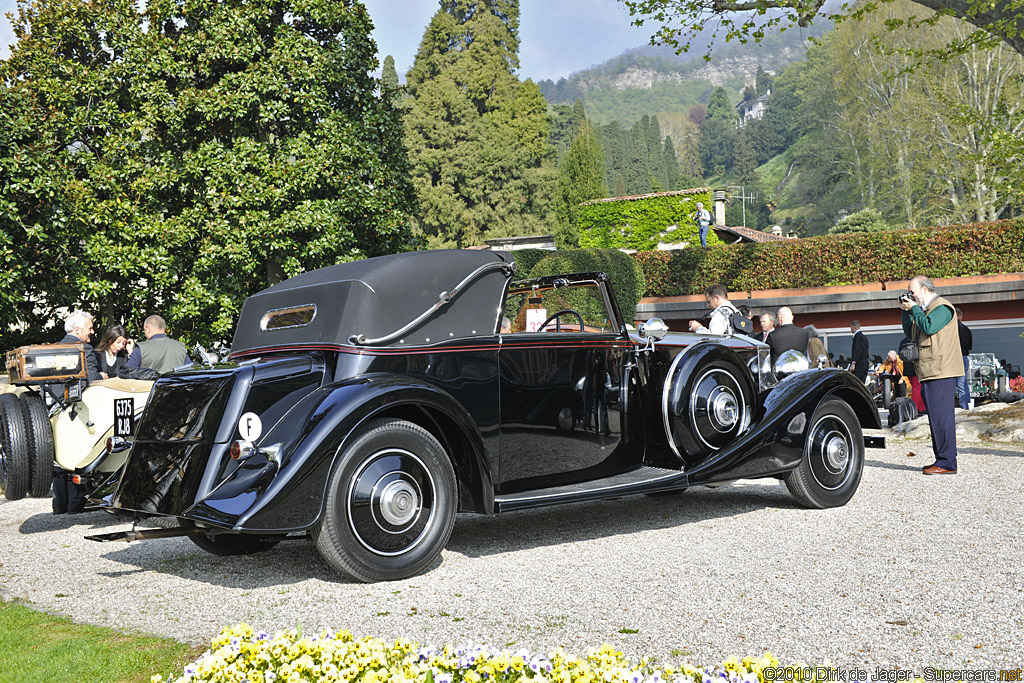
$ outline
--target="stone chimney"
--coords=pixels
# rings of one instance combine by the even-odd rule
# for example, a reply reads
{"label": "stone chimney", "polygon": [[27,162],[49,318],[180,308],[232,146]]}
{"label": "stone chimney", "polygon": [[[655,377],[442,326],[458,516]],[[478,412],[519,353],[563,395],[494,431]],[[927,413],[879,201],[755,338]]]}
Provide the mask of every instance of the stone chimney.
{"label": "stone chimney", "polygon": [[714,216],[715,224],[725,226],[726,191],[714,191]]}

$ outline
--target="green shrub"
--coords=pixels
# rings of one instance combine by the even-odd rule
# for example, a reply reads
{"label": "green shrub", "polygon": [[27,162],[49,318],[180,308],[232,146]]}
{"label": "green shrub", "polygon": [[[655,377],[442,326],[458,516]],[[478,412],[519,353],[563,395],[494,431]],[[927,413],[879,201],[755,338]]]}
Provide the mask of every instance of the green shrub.
{"label": "green shrub", "polygon": [[841,219],[836,225],[829,229],[829,234],[843,234],[871,232],[893,229],[878,210],[871,208],[866,208]]}
{"label": "green shrub", "polygon": [[527,277],[537,262],[552,253],[552,250],[538,249],[523,249],[512,252],[516,266],[516,278],[518,279]]}
{"label": "green shrub", "polygon": [[[702,202],[706,209],[713,212],[712,191],[709,187],[672,193],[662,193],[635,199],[599,200],[581,205],[578,214],[580,246],[584,248],[623,248],[639,250],[655,250],[660,241],[699,243],[699,230],[692,218],[697,202]],[[708,244],[722,244],[713,231],[708,234]],[[674,225],[678,227],[666,236],[661,235],[667,228]]]}
{"label": "green shrub", "polygon": [[643,267],[646,278],[646,296],[673,296],[701,294],[709,284],[722,283],[730,292],[786,288],[798,288],[906,280],[918,274],[942,278],[1024,271],[1024,219],[945,227],[830,235],[807,239],[726,245],[705,249],[636,253],[633,258]]}

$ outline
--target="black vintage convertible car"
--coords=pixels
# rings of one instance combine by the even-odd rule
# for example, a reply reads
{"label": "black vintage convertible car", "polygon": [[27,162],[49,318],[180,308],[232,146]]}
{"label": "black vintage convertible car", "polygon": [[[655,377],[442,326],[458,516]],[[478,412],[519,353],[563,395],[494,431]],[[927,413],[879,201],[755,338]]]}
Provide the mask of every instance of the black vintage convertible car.
{"label": "black vintage convertible car", "polygon": [[186,535],[209,552],[226,555],[263,551],[289,536],[311,536],[327,562],[341,573],[361,581],[400,579],[422,572],[437,560],[453,529],[457,512],[493,513],[579,501],[669,491],[759,477],[782,478],[799,503],[815,509],[843,505],[853,497],[861,478],[865,446],[883,446],[882,437],[863,437],[862,428],[880,428],[878,413],[862,383],[841,369],[768,368],[768,347],[746,337],[671,333],[655,318],[633,331],[619,309],[608,277],[602,273],[569,274],[517,282],[511,254],[480,251],[430,251],[393,255],[338,265],[294,277],[245,300],[228,360],[180,370],[157,381],[138,426],[124,470],[101,494],[106,508],[139,521],[152,517],[161,527],[93,536],[98,541]]}

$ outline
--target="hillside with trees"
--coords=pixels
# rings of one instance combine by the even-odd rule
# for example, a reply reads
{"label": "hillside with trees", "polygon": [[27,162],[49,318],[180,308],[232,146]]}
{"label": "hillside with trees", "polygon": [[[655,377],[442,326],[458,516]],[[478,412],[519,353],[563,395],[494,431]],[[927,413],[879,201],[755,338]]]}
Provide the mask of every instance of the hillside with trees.
{"label": "hillside with trees", "polygon": [[[1018,215],[1024,208],[1024,166],[1021,147],[1024,129],[1024,58],[1005,44],[969,44],[974,29],[958,19],[942,18],[932,25],[915,23],[913,14],[921,9],[909,0],[896,0],[830,30],[778,71],[756,67],[739,90],[727,83],[711,88],[707,82],[678,82],[665,78],[672,60],[630,54],[560,82],[540,85],[557,100],[563,92],[576,92],[589,115],[599,121],[603,93],[616,92],[616,112],[630,112],[597,128],[620,140],[622,130],[654,119],[672,143],[680,176],[690,185],[731,189],[735,198],[727,208],[727,224],[767,229],[776,222],[803,235],[824,234],[845,217],[869,209],[877,219],[852,224],[904,228],[992,220]],[[662,76],[648,79],[651,93],[658,87],[677,87],[678,102],[667,111],[645,109],[653,94],[632,99],[633,89],[616,89],[615,82],[640,64]],[[767,106],[762,117],[739,122],[737,105],[763,96]],[[713,52],[715,62],[754,53],[769,43],[767,37],[760,48],[740,45]],[[923,53],[938,53],[959,42],[963,49],[943,60],[920,61]],[[605,170],[610,195],[630,193],[629,183],[615,185]],[[702,60],[680,59],[685,68],[698,68]],[[684,90],[705,91],[695,102]],[[739,201],[740,194],[756,199]]]}

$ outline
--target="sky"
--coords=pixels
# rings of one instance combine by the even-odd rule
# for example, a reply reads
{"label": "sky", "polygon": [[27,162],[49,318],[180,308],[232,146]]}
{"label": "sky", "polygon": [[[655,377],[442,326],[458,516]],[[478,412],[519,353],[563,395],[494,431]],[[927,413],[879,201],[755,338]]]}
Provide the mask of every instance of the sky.
{"label": "sky", "polygon": [[[647,44],[655,27],[632,27],[628,12],[618,0],[520,0],[520,77],[537,81],[545,79],[557,80],[606,61],[629,49]],[[378,45],[380,62],[387,54],[393,55],[400,77],[410,68],[425,27],[438,8],[437,0],[363,0],[375,24],[374,37]],[[13,37],[10,21],[4,16],[0,21],[0,58],[7,58]],[[0,15],[16,11],[16,0],[0,0]]]}

